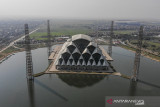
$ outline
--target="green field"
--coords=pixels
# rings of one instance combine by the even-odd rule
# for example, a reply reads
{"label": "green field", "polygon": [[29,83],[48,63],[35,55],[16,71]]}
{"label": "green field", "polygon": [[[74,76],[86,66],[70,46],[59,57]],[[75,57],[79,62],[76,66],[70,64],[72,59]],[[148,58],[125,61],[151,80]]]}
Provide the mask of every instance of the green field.
{"label": "green field", "polygon": [[[142,47],[150,50],[160,52],[160,43],[157,43],[145,40],[145,42],[143,39],[143,43]],[[137,44],[137,40],[131,40],[130,42],[133,44]]]}
{"label": "green field", "polygon": [[[81,29],[83,28],[79,29],[68,28],[66,29],[62,29],[56,30],[51,32],[51,36],[56,36],[67,35],[71,36],[77,34],[88,34],[93,32],[95,32],[89,29],[83,29],[85,28]],[[47,31],[45,32],[39,31],[37,32],[36,32],[30,35],[30,36],[32,39],[41,40],[45,40],[48,38],[44,36],[47,36]],[[115,34],[128,34],[128,35],[133,33],[136,31],[125,30],[127,31],[121,30],[123,31],[114,31]]]}
{"label": "green field", "polygon": [[[95,32],[95,30],[94,30],[96,26],[97,21],[91,20],[55,20],[57,21],[51,20],[50,22],[50,26],[51,36],[53,36],[67,35],[71,36],[77,34],[87,34]],[[41,28],[36,32],[30,35],[31,38],[38,40],[46,40],[47,32],[47,23],[45,23],[39,27]],[[121,35],[126,34],[131,35],[133,33],[137,31],[134,30],[118,30],[113,32],[116,34],[123,34]],[[108,23],[104,21],[103,23],[106,23],[106,25],[110,25],[110,22],[108,22]]]}
{"label": "green field", "polygon": [[9,47],[9,48],[5,50],[1,53],[0,54],[0,58],[4,57],[9,54],[13,52],[21,51],[19,50],[21,49],[17,49],[13,47]]}
{"label": "green field", "polygon": [[[146,56],[148,56],[152,58],[156,59],[160,61],[160,57],[158,56],[153,55],[143,51],[141,52]],[[119,45],[119,46],[128,50],[136,51],[136,49],[128,46],[126,45]]]}
{"label": "green field", "polygon": [[9,47],[9,48],[3,51],[2,53],[6,54],[18,51],[21,49],[17,49],[13,47]]}
{"label": "green field", "polygon": [[[69,35],[72,36],[70,35],[81,34],[87,34],[92,31],[86,30],[67,30],[65,31],[59,31],[51,32],[51,36],[58,36],[65,35]],[[45,36],[47,36],[47,33],[45,32],[36,32],[32,34],[31,33],[30,37],[38,40],[44,40],[48,38],[46,37],[45,39]]]}
{"label": "green field", "polygon": [[[55,25],[51,25],[51,36],[57,36],[66,35],[71,36],[77,34],[87,34],[93,32],[91,28],[89,27],[92,25],[79,25],[81,24],[73,25],[75,24],[65,25],[57,24]],[[47,36],[47,29],[45,24],[44,26],[40,26],[42,27],[36,32],[30,35],[31,38],[38,40],[44,40],[47,38],[44,36]]]}

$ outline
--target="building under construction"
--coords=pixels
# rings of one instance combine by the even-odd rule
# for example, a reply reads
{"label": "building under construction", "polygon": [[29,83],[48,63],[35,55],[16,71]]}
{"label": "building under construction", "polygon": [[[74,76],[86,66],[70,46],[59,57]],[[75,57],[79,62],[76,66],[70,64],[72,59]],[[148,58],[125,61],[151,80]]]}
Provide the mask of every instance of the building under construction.
{"label": "building under construction", "polygon": [[[80,71],[78,70],[89,71],[93,70],[96,71],[105,71],[107,70],[109,65],[108,66],[107,58],[108,60],[112,60],[112,59],[105,51],[104,53],[104,49],[103,49],[97,45],[98,44],[94,42],[90,36],[82,34],[76,34],[78,35],[73,35],[71,39],[69,39],[64,43],[62,47],[60,47],[57,49],[55,49],[55,51],[58,50],[60,51],[54,52],[52,53],[49,59],[53,59],[54,60],[53,62],[55,63],[52,65],[56,67],[52,67],[51,67],[51,71],[59,70],[65,70]],[[53,70],[52,69],[53,68]]]}

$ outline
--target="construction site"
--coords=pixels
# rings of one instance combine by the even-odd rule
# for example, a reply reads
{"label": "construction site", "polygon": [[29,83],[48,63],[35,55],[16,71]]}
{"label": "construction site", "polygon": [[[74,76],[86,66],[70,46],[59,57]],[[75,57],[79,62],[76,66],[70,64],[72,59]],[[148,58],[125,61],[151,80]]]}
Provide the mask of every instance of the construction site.
{"label": "construction site", "polygon": [[[124,95],[128,96],[143,95],[160,95],[159,90],[160,86],[155,82],[146,81],[150,75],[154,75],[155,78],[151,78],[154,80],[157,78],[159,71],[158,73],[156,69],[152,69],[152,66],[159,67],[159,64],[154,62],[141,55],[142,46],[143,44],[144,30],[143,26],[140,26],[137,38],[137,42],[136,49],[135,53],[124,49],[113,44],[114,34],[114,21],[110,21],[110,33],[106,34],[107,38],[105,41],[109,41],[107,45],[99,45],[97,41],[99,37],[99,33],[95,30],[96,37],[93,37],[86,34],[77,34],[73,35],[69,38],[63,43],[59,44],[59,42],[54,43],[50,27],[50,22],[48,19],[46,25],[46,32],[47,38],[45,42],[46,47],[34,49],[34,51],[31,47],[32,45],[29,30],[29,25],[27,24],[24,25],[24,34],[25,32],[24,40],[25,40],[24,44],[25,51],[19,52],[5,60],[5,61],[1,63],[1,67],[6,71],[8,69],[15,72],[9,72],[8,76],[11,76],[10,79],[13,80],[9,82],[6,80],[11,87],[15,81],[18,85],[22,82],[24,86],[21,88],[25,88],[25,84],[27,84],[28,90],[27,95],[29,98],[29,106],[33,107],[42,105],[42,99],[48,103],[44,104],[50,104],[54,101],[56,102],[61,101],[56,105],[62,104],[66,104],[73,105],[73,101],[80,102],[84,102],[86,101],[90,103],[94,101],[97,102],[93,105],[102,105],[102,99],[107,95]],[[14,87],[10,88],[16,91],[21,89]],[[11,78],[13,75],[18,77]],[[41,102],[37,101],[36,99],[40,100]],[[9,65],[12,67],[7,67]],[[1,77],[2,79],[5,77]],[[145,90],[149,88],[149,90]],[[151,93],[151,89],[153,93]]]}
{"label": "construction site", "polygon": [[109,41],[108,52],[105,51],[103,47],[99,46],[98,45],[94,39],[93,39],[87,35],[81,34],[74,35],[63,44],[55,47],[54,50],[51,50],[51,43],[50,24],[48,19],[47,24],[47,28],[48,42],[47,40],[48,48],[48,55],[49,65],[45,71],[40,73],[34,74],[32,68],[32,55],[30,51],[29,50],[30,46],[29,41],[29,37],[28,28],[26,24],[25,27],[25,31],[26,37],[25,35],[26,45],[26,69],[27,77],[29,80],[33,80],[35,76],[36,77],[40,76],[44,74],[59,74],[57,73],[64,74],[77,74],[75,73],[82,74],[96,74],[111,75],[115,75],[135,81],[139,80],[138,79],[138,76],[140,63],[140,59],[143,36],[143,28],[141,25],[139,32],[139,36],[137,48],[135,55],[134,68],[132,72],[133,75],[129,76],[122,74],[121,73],[116,71],[116,69],[112,66],[111,62],[114,61],[111,56],[112,56],[112,44],[113,46],[112,39],[114,34],[113,31],[114,22],[112,20],[111,24],[111,28]]}

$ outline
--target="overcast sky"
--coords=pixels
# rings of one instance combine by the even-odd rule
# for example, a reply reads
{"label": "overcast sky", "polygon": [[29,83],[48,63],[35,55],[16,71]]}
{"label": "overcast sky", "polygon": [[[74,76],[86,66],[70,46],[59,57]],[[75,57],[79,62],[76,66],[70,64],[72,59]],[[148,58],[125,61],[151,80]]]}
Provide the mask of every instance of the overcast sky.
{"label": "overcast sky", "polygon": [[137,19],[160,19],[160,0],[0,0],[0,17],[28,17],[55,17],[60,18],[58,17],[65,18],[74,18],[101,19],[108,19],[115,18],[113,19],[119,18],[124,19],[128,19],[132,18]]}

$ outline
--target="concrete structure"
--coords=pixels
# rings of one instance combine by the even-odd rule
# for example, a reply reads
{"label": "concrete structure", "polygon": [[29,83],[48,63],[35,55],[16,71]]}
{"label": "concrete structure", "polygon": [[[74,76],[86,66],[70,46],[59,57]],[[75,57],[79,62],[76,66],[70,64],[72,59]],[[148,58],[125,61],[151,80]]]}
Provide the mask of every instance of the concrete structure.
{"label": "concrete structure", "polygon": [[79,35],[73,35],[72,38],[67,40],[68,41],[64,43],[62,47],[59,51],[54,62],[56,69],[61,70],[71,70],[75,71],[82,70],[89,70],[87,71],[93,70],[98,71],[107,70],[108,68],[108,63],[106,59],[106,58],[102,52],[101,48],[92,40],[92,38],[86,35],[82,34],[77,34]]}

